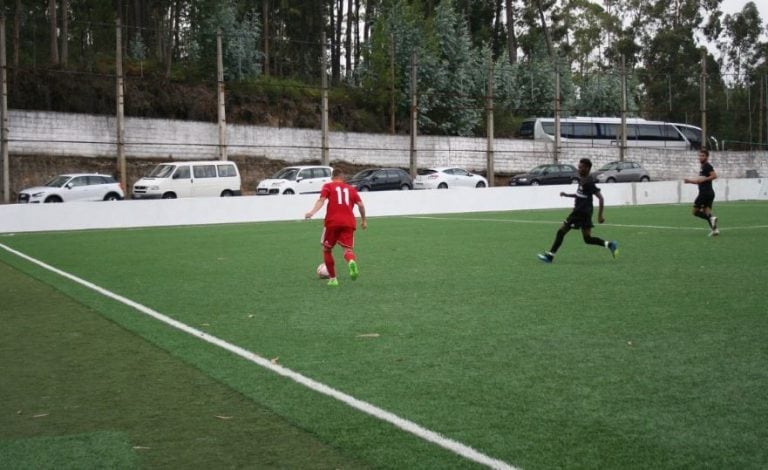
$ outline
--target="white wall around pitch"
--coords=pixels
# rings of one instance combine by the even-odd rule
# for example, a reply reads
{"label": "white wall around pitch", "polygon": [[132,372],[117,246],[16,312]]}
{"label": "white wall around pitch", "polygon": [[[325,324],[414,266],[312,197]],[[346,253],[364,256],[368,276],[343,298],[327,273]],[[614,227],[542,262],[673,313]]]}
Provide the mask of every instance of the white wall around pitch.
{"label": "white wall around pitch", "polygon": [[[197,198],[166,200],[110,201],[91,203],[35,204],[13,204],[0,206],[0,233],[6,234],[28,232],[217,224],[296,220],[303,220],[303,214],[311,208],[317,196],[313,195],[293,196],[251,196],[227,198]],[[559,197],[560,191],[575,192],[575,185],[561,186],[515,187],[410,191],[394,191],[362,194],[369,217],[522,210],[531,209],[566,208],[572,205],[572,199]],[[679,181],[623,184],[605,184],[601,187],[607,206],[678,203],[690,203],[696,198],[697,190],[696,185],[686,185]],[[721,179],[714,182],[718,201],[755,200],[768,200],[768,178],[754,179]],[[321,210],[314,218],[322,218],[324,214]]]}

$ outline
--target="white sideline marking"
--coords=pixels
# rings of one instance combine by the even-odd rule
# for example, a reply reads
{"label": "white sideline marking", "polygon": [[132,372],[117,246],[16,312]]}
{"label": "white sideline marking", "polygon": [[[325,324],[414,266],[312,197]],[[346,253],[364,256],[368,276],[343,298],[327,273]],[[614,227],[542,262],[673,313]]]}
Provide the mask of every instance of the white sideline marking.
{"label": "white sideline marking", "polygon": [[0,243],[0,248],[29,261],[39,266],[137,310],[175,328],[219,347],[280,375],[288,378],[317,392],[336,399],[356,409],[393,425],[403,430],[455,453],[467,459],[494,469],[517,470],[513,465],[490,457],[468,446],[444,436],[369,403],[358,399],[282,366],[276,364],[254,353],[187,325],[136,302],[43,262]]}
{"label": "white sideline marking", "polygon": [[[404,216],[404,218],[418,219],[447,220],[485,222],[513,223],[530,224],[561,225],[562,221],[555,222],[555,221],[530,220],[518,219],[502,219],[480,218],[467,218],[449,217],[427,216]],[[672,230],[682,230],[709,231],[709,228],[697,227],[664,226],[658,225],[647,225],[617,224],[605,223],[600,226],[607,227],[638,228]],[[759,229],[768,228],[768,225],[757,225],[755,226],[746,226],[726,227],[720,231]]]}

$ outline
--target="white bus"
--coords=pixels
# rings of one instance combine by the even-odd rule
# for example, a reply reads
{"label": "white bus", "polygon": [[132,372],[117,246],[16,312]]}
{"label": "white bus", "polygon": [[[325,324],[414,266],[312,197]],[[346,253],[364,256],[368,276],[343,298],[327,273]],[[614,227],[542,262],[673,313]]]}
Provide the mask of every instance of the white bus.
{"label": "white bus", "polygon": [[[701,128],[687,124],[652,121],[639,118],[627,118],[627,147],[660,147],[672,149],[697,150],[701,148],[702,134]],[[560,118],[561,142],[565,145],[594,146],[618,146],[621,140],[621,119],[606,117],[574,117],[572,118]],[[555,141],[555,118],[532,118],[524,120],[517,135],[521,138],[550,142]],[[709,149],[718,149],[717,140],[710,136]]]}

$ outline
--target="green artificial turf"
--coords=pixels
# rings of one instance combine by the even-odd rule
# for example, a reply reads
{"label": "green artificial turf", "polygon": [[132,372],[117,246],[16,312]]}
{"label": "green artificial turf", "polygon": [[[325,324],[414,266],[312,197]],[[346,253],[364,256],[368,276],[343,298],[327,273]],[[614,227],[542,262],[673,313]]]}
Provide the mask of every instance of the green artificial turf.
{"label": "green artificial turf", "polygon": [[2,469],[173,468],[362,468],[365,463],[344,456],[315,437],[205,374],[134,335],[85,306],[0,262],[0,297],[2,308],[0,335],[0,464]]}
{"label": "green artificial turf", "polygon": [[[621,256],[614,261],[607,250],[583,244],[579,232],[570,232],[553,265],[541,264],[534,255],[548,248],[566,211],[532,211],[417,217],[371,218],[368,231],[356,233],[360,280],[350,281],[337,250],[340,287],[332,290],[314,276],[321,259],[318,241],[321,221],[15,235],[0,238],[4,244],[298,372],[474,448],[492,457],[523,468],[761,468],[768,465],[765,388],[768,384],[765,292],[768,257],[768,204],[760,202],[717,204],[722,236],[709,239],[704,221],[692,217],[687,206],[607,207],[607,224],[594,228],[593,235],[619,241]],[[0,250],[0,260],[53,286],[84,305],[232,389],[255,406],[263,406],[350,458],[378,468],[471,468],[472,462],[294,383]]]}
{"label": "green artificial turf", "polygon": [[94,433],[51,437],[43,437],[23,439],[14,441],[0,441],[0,459],[5,470],[46,469],[58,470],[65,469],[108,468],[119,468],[124,469],[139,468],[137,455],[132,449],[127,437],[119,433],[109,432],[98,432]]}

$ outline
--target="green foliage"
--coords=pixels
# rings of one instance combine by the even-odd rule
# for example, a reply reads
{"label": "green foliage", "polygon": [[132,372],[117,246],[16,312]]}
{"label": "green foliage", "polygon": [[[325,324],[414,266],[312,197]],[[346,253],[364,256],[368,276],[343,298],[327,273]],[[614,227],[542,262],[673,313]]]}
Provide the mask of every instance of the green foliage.
{"label": "green foliage", "polygon": [[[622,91],[620,74],[615,73],[595,74],[588,75],[578,82],[578,99],[576,100],[574,112],[577,115],[602,116],[611,117],[620,116],[622,108]],[[639,88],[637,77],[632,76],[627,79],[628,96],[627,101],[627,110],[630,115],[637,115],[639,108],[636,97],[631,93]]]}
{"label": "green foliage", "polygon": [[189,57],[193,61],[205,64],[205,68],[210,68],[212,63],[215,67],[216,49],[216,35],[219,30],[222,35],[223,60],[226,79],[239,80],[258,76],[261,70],[260,35],[260,24],[257,13],[252,8],[239,14],[236,2],[232,0],[223,0],[213,7],[210,15],[201,18],[196,33],[189,42]]}
{"label": "green foliage", "polygon": [[[749,83],[752,79],[752,73],[762,59],[764,66],[767,56],[760,54],[761,50],[760,36],[765,31],[762,24],[762,19],[754,3],[749,1],[741,11],[731,15],[726,15],[723,21],[725,40],[719,43],[719,47],[724,57],[724,66],[728,72],[735,74],[732,81],[739,84]],[[763,44],[764,50],[767,45]]]}
{"label": "green foliage", "polygon": [[424,55],[419,57],[419,124],[424,132],[452,135],[470,135],[481,119],[484,93],[484,65],[481,57],[490,57],[490,53],[472,47],[465,21],[456,13],[451,0],[442,0],[437,8],[430,30],[434,36],[429,49],[423,51]]}
{"label": "green foliage", "polygon": [[566,112],[573,109],[573,84],[570,70],[562,60],[556,67],[541,47],[539,54],[534,56],[529,62],[511,65],[503,59],[499,59],[495,68],[496,92],[500,107],[508,112],[526,116],[552,116],[554,112],[555,90],[555,77],[556,70],[560,72],[561,102],[561,108]]}
{"label": "green foliage", "polygon": [[[346,104],[355,103],[358,109],[336,112],[339,128],[357,128],[343,119],[388,125],[391,103],[394,98],[398,133],[409,129],[411,56],[418,57],[419,132],[434,134],[482,135],[488,55],[495,61],[496,108],[516,116],[551,115],[554,109],[554,69],[551,56],[557,56],[562,84],[562,108],[565,114],[613,114],[618,88],[609,76],[623,61],[634,78],[629,85],[630,109],[645,117],[701,124],[700,82],[702,40],[717,47],[717,53],[707,55],[709,132],[736,140],[755,141],[761,133],[758,99],[762,77],[768,73],[768,44],[765,26],[755,2],[746,2],[741,12],[723,16],[719,0],[604,0],[477,1],[469,0],[373,0],[350,2],[315,0],[298,2],[237,0],[122,0],[123,46],[126,72],[132,77],[149,75],[202,88],[216,80],[216,30],[223,32],[225,76],[230,83],[258,78],[263,69],[280,78],[301,81],[301,86],[319,88],[321,54],[328,55],[332,86],[349,85],[338,89],[358,95],[338,98]],[[70,0],[68,12],[59,11],[57,29],[61,34],[63,18],[68,18],[68,38],[57,37],[59,48],[66,39],[70,58],[66,66],[49,64],[51,42],[48,2],[3,2],[1,11],[6,17],[7,57],[17,83],[35,79],[39,69],[107,75],[114,73],[116,3],[94,0]],[[45,82],[8,89],[13,100],[47,109],[87,112],[92,92],[85,77],[68,88],[79,98],[54,99],[61,85]],[[168,117],[200,114],[195,103],[160,99],[154,111],[146,93],[134,98],[148,114],[170,113]],[[340,76],[348,38],[361,53]],[[510,65],[506,46],[515,39],[517,62]],[[347,18],[359,14],[357,28],[346,29]],[[262,23],[268,21],[268,41],[263,41]],[[273,95],[250,98],[274,103]],[[269,64],[264,64],[265,43],[269,46]],[[548,35],[554,47],[552,55],[545,46]],[[99,102],[90,111],[103,113],[104,106]],[[508,5],[513,17],[508,25],[505,11]],[[319,42],[322,32],[326,38],[325,50]],[[168,101],[177,102],[179,110],[169,108]]]}
{"label": "green foliage", "polygon": [[129,42],[129,58],[140,62],[146,60],[146,47],[140,34],[135,34]]}

